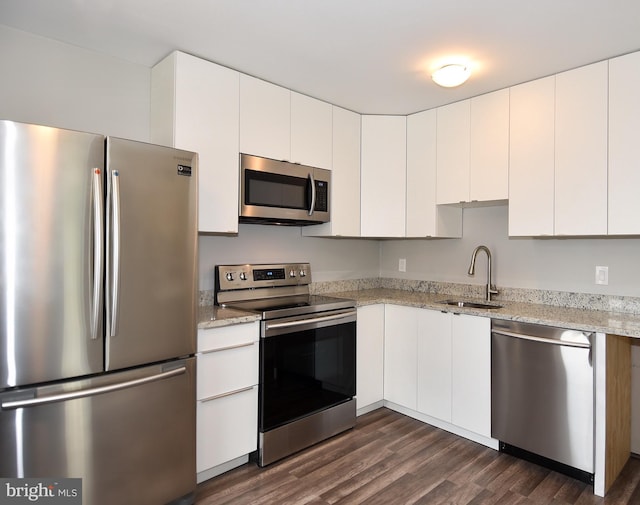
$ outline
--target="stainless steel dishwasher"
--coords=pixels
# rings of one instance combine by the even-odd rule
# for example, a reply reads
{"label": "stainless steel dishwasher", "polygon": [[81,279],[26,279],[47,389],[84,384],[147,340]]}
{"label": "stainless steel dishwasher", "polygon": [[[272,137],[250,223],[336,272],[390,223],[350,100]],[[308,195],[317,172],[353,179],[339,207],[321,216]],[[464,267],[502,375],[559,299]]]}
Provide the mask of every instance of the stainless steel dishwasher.
{"label": "stainless steel dishwasher", "polygon": [[500,440],[500,450],[549,466],[587,482],[593,482],[594,462],[594,380],[592,358],[592,334],[579,331],[519,322],[493,320],[491,341],[492,353],[492,437]]}

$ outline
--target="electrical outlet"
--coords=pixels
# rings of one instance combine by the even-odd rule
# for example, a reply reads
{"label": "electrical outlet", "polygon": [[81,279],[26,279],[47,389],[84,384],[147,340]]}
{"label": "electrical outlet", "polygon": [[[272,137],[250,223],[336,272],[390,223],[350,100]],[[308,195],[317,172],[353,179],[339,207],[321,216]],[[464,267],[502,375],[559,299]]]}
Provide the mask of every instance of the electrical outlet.
{"label": "electrical outlet", "polygon": [[400,259],[399,260],[399,267],[398,267],[400,272],[406,272],[406,259],[402,258]]}
{"label": "electrical outlet", "polygon": [[599,285],[608,285],[608,266],[596,266],[595,273],[595,283]]}

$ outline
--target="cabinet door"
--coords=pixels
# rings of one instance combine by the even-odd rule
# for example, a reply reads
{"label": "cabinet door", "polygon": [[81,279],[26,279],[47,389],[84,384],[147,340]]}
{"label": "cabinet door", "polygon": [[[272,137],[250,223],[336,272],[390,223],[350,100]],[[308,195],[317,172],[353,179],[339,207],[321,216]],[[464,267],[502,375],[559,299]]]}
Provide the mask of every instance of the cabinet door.
{"label": "cabinet door", "polygon": [[556,75],[555,154],[555,235],[603,235],[607,233],[607,141],[608,63],[605,61]]}
{"label": "cabinet door", "polygon": [[361,235],[368,237],[405,237],[406,170],[406,116],[362,116],[361,193]]}
{"label": "cabinet door", "polygon": [[280,160],[290,160],[291,120],[290,93],[288,89],[242,74],[240,78],[240,152]]}
{"label": "cabinet door", "polygon": [[303,227],[301,232],[306,236],[339,236],[356,237],[360,235],[360,161],[361,119],[359,114],[337,107],[333,107],[333,139],[332,143],[333,149],[331,192],[331,221],[326,224]]}
{"label": "cabinet door", "polygon": [[609,235],[640,234],[640,199],[637,192],[640,187],[640,172],[638,165],[640,154],[640,51],[609,60],[609,121],[608,204],[608,231]]}
{"label": "cabinet door", "polygon": [[417,237],[436,236],[436,110],[427,111],[407,116],[407,146],[406,237]]}
{"label": "cabinet door", "polygon": [[451,355],[452,351],[451,326],[451,314],[430,310],[420,310],[418,322],[418,337],[417,400],[417,410],[428,415],[451,423],[452,393]]}
{"label": "cabinet door", "polygon": [[384,304],[359,307],[357,311],[357,378],[356,382],[357,386],[356,403],[359,409],[383,400],[384,396],[384,385],[383,381],[384,369]]}
{"label": "cabinet door", "polygon": [[510,89],[510,146],[509,179],[509,235],[514,236],[554,235],[554,166],[555,76],[545,78],[515,86]]}
{"label": "cabinet door", "polygon": [[200,232],[238,233],[238,224],[239,104],[239,73],[184,53],[175,52],[157,65],[152,71],[151,116],[151,141],[199,153],[198,189],[199,197],[198,223]]}
{"label": "cabinet door", "polygon": [[452,331],[452,423],[470,431],[487,437],[491,437],[491,358],[490,319],[486,318],[463,315],[453,315],[451,327]]}
{"label": "cabinet door", "polygon": [[437,204],[448,204],[464,202],[469,201],[469,166],[470,144],[470,99],[437,108]]}
{"label": "cabinet door", "polygon": [[198,473],[248,454],[257,449],[258,385],[247,390],[208,401],[199,401],[197,405],[196,440],[196,469]]}
{"label": "cabinet door", "polygon": [[328,103],[291,91],[291,152],[290,161],[310,166],[328,169],[332,169],[332,106]]}
{"label": "cabinet door", "polygon": [[406,208],[406,237],[462,237],[462,209],[458,207],[436,205],[436,172],[437,114],[436,109],[426,111],[407,116],[407,169]]}
{"label": "cabinet door", "polygon": [[384,399],[414,410],[416,409],[417,361],[417,314],[420,309],[391,305],[385,305],[384,369]]}
{"label": "cabinet door", "polygon": [[197,398],[201,400],[258,384],[259,357],[258,341],[234,347],[197,354]]}
{"label": "cabinet door", "polygon": [[509,89],[504,89],[472,98],[470,104],[470,178],[469,201],[490,201],[508,199],[509,132]]}

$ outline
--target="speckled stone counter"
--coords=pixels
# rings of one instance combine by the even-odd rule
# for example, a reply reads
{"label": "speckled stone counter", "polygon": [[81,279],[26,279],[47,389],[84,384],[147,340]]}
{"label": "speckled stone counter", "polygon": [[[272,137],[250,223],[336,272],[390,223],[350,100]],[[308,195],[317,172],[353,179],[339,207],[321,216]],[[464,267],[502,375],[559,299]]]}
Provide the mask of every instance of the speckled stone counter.
{"label": "speckled stone counter", "polygon": [[207,329],[237,324],[253,322],[260,320],[260,315],[228,308],[217,307],[212,305],[200,306],[199,310],[198,329]]}
{"label": "speckled stone counter", "polygon": [[[503,307],[496,309],[458,308],[438,303],[447,299],[482,299],[485,285],[476,285],[388,278],[372,278],[314,283],[310,287],[311,293],[353,299],[360,306],[372,304],[387,303],[454,312],[507,320],[512,320],[640,338],[640,298],[512,288],[498,286],[500,293],[494,300]],[[201,312],[198,327],[202,329],[259,320],[257,315],[231,309],[213,307],[213,292],[204,291],[200,293]]]}
{"label": "speckled stone counter", "polygon": [[456,295],[420,292],[386,288],[374,288],[361,290],[337,292],[327,292],[326,295],[356,300],[358,306],[382,303],[396,304],[507,320],[511,320],[555,326],[586,331],[591,331],[640,338],[640,315],[627,313],[562,307],[549,305],[498,300],[493,302],[503,307],[492,309],[482,309],[466,307],[454,307],[438,303],[448,299],[465,299]]}

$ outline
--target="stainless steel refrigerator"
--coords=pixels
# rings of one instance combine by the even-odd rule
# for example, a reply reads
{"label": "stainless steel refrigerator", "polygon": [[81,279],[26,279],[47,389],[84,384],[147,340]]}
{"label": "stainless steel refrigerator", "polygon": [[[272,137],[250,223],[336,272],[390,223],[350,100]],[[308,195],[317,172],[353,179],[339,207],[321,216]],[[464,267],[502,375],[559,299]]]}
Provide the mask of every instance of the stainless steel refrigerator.
{"label": "stainless steel refrigerator", "polygon": [[111,137],[0,120],[0,477],[82,477],[84,505],[191,503],[195,487],[195,367],[197,288],[197,155],[189,152]]}

